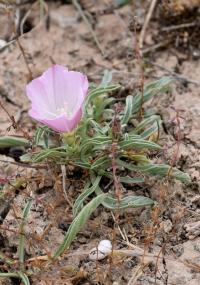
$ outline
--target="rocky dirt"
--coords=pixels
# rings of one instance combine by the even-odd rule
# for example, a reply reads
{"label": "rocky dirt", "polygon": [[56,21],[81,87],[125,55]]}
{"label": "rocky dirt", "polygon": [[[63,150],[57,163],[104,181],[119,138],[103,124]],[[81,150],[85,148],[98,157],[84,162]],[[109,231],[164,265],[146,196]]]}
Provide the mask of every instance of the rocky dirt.
{"label": "rocky dirt", "polygon": [[[162,133],[160,141],[166,151],[159,159],[163,162],[173,161],[177,148],[177,125],[174,119],[179,109],[180,117],[181,138],[178,155],[175,163],[178,168],[188,173],[192,179],[192,183],[186,186],[177,182],[158,181],[148,178],[143,188],[129,186],[127,190],[148,196],[159,203],[154,208],[130,209],[120,213],[118,217],[101,207],[96,210],[62,259],[53,262],[41,259],[43,255],[50,255],[62,240],[72,220],[72,206],[75,199],[84,187],[84,178],[69,172],[66,181],[67,201],[63,193],[61,172],[53,173],[47,165],[43,169],[27,168],[18,164],[16,150],[2,150],[0,158],[0,166],[1,188],[7,198],[0,203],[1,229],[0,239],[1,249],[7,256],[17,258],[17,248],[19,241],[19,227],[21,222],[22,210],[29,196],[34,200],[25,230],[26,241],[26,266],[34,271],[30,278],[32,285],[60,284],[72,285],[79,284],[147,285],[152,284],[167,285],[200,285],[200,126],[200,80],[199,9],[200,1],[177,1],[177,6],[172,5],[174,1],[158,1],[145,35],[143,49],[145,82],[167,74],[175,77],[171,92],[154,99],[151,103],[162,117],[165,129]],[[63,64],[72,70],[77,70],[87,74],[90,82],[100,82],[105,69],[113,70],[113,81],[125,86],[120,95],[128,94],[137,88],[141,69],[138,64],[135,28],[139,37],[144,22],[144,18],[149,8],[149,1],[139,1],[118,7],[111,1],[91,1],[79,1],[82,12],[87,15],[90,27],[82,18],[76,6],[56,1],[48,1],[48,18],[44,14],[40,22],[40,10],[36,2],[24,6],[23,18],[28,13],[25,23],[27,30],[22,26],[22,31],[28,31],[20,36],[18,43],[13,36],[12,22],[16,9],[11,5],[7,7],[0,6],[0,95],[1,103],[20,126],[18,130],[12,129],[12,122],[4,109],[0,108],[0,134],[24,134],[24,131],[32,135],[37,125],[26,115],[30,105],[25,94],[25,85],[31,79],[39,75],[53,63]],[[122,256],[117,254],[97,262],[89,260],[88,253],[102,239],[111,239],[114,243],[114,249],[126,249],[128,253]],[[16,191],[12,186],[16,178],[23,181]],[[20,284],[15,280],[3,280],[1,284]],[[179,27],[184,23],[194,23],[190,26]],[[137,257],[129,253],[134,251],[139,253]],[[19,43],[25,54],[24,59]],[[137,15],[137,26],[134,22]],[[2,262],[0,267],[5,270]]]}

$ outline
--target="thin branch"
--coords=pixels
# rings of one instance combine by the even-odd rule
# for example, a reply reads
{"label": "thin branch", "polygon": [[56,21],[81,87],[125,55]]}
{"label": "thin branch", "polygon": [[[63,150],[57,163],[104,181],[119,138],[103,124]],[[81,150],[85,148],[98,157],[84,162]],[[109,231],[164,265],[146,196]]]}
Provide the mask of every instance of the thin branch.
{"label": "thin branch", "polygon": [[172,71],[173,70],[170,70],[167,68],[163,66],[153,62],[149,60],[147,60],[145,59],[146,62],[154,66],[159,68],[160,69],[165,71],[169,74],[173,75],[175,79],[183,81],[187,83],[190,83],[195,85],[200,86],[200,82],[195,80],[190,79],[182,75]]}
{"label": "thin branch", "polygon": [[168,40],[165,40],[156,44],[143,49],[142,50],[142,54],[144,55],[150,52],[152,52],[156,50],[166,46],[167,45],[171,42],[171,39],[166,39]]}
{"label": "thin branch", "polygon": [[29,75],[29,80],[32,80],[33,79],[33,75],[28,63],[28,62],[24,49],[21,44],[19,38],[16,39],[17,43],[17,44],[21,52],[24,59],[25,64],[27,68]]}
{"label": "thin branch", "polygon": [[28,140],[32,140],[31,139],[30,135],[19,126],[15,120],[14,116],[9,114],[9,113],[2,103],[0,101],[0,106],[5,112],[8,116],[11,122],[11,125],[14,129],[22,132],[24,137],[28,139]]}
{"label": "thin branch", "polygon": [[143,43],[147,27],[151,18],[155,7],[157,2],[157,0],[152,0],[152,1],[150,5],[149,10],[145,19],[140,35],[139,44],[140,49],[144,48],[143,47]]}
{"label": "thin branch", "polygon": [[167,32],[176,30],[186,28],[193,27],[197,25],[197,22],[192,22],[190,23],[185,23],[177,25],[173,25],[168,27],[164,27],[160,30],[163,31]]}
{"label": "thin branch", "polygon": [[23,33],[24,27],[24,25],[31,12],[31,9],[29,9],[26,13],[21,21],[20,26],[20,35],[24,34]]}
{"label": "thin branch", "polygon": [[83,9],[82,8],[78,2],[76,1],[78,0],[72,0],[72,2],[73,4],[80,14],[82,18],[85,22],[87,25],[94,40],[102,55],[103,57],[104,55],[105,54],[103,49],[101,45],[102,44],[100,44],[95,32],[94,31],[89,21],[84,13]]}

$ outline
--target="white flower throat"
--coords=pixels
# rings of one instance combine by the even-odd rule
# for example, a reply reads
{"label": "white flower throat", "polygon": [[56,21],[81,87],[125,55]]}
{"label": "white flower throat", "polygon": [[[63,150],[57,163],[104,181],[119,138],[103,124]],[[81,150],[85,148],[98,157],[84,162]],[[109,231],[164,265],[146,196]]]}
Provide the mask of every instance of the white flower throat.
{"label": "white flower throat", "polygon": [[69,106],[65,101],[63,105],[63,106],[59,108],[56,108],[56,114],[59,115],[64,115],[71,116],[72,114],[72,110],[70,110]]}

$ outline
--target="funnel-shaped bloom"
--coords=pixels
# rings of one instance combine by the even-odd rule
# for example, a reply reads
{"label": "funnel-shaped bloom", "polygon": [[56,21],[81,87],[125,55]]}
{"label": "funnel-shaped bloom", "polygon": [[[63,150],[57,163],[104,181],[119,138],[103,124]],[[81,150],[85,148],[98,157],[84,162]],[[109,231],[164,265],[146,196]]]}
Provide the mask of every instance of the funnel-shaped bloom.
{"label": "funnel-shaped bloom", "polygon": [[82,108],[84,100],[87,94],[88,86],[88,82],[87,77],[82,74],[78,72],[72,71],[68,71],[65,67],[58,65],[54,65],[47,70],[39,77],[30,82],[26,87],[27,96],[28,96],[32,103],[31,109],[29,111],[29,115],[36,120],[48,126],[52,129],[58,132],[68,132],[75,128],[79,122],[81,118],[82,114]]}

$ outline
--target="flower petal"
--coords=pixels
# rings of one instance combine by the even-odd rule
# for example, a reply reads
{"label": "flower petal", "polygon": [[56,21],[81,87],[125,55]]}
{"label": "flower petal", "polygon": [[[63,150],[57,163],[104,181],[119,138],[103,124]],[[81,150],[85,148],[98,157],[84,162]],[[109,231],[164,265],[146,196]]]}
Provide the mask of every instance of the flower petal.
{"label": "flower petal", "polygon": [[37,109],[40,110],[41,108],[41,110],[51,107],[49,106],[48,105],[48,101],[44,99],[46,98],[45,90],[44,90],[42,82],[39,81],[41,80],[35,79],[29,83],[26,87],[26,92],[28,97],[31,101],[33,105],[37,106]]}
{"label": "flower petal", "polygon": [[68,81],[68,95],[69,93],[68,101],[70,109],[74,111],[72,112],[76,112],[83,104],[83,102],[87,94],[88,90],[88,82],[87,77],[80,73],[81,72],[70,71],[69,70],[67,79]]}
{"label": "flower petal", "polygon": [[45,118],[45,119],[38,116],[38,114],[32,110],[29,111],[29,115],[34,119],[45,125],[49,126],[52,129],[58,132],[64,133],[62,132],[68,132],[75,128],[79,122],[81,118],[82,114],[82,110],[80,109],[79,111],[75,113],[75,114],[72,118],[68,118],[65,114],[57,117],[54,119],[49,119]]}
{"label": "flower petal", "polygon": [[68,74],[68,69],[60,65],[53,65],[53,66],[49,68],[44,72],[40,78],[40,79],[43,83],[48,99],[51,105],[53,105],[55,110],[62,107],[63,105],[64,100],[67,94],[67,90],[63,90],[63,86],[65,81]]}
{"label": "flower petal", "polygon": [[86,76],[79,72],[72,71],[68,71],[67,69],[60,65],[55,64],[50,68],[41,76],[41,80],[43,81],[46,92],[50,96],[54,96],[54,105],[56,109],[60,109],[67,105],[67,107],[72,114],[78,110],[83,103],[84,99],[87,94],[88,88],[88,81]]}

